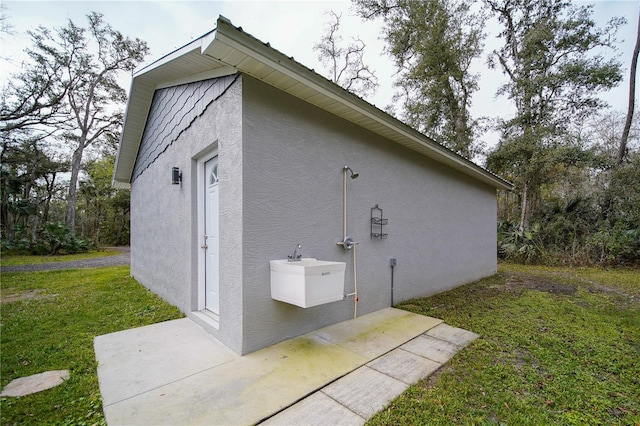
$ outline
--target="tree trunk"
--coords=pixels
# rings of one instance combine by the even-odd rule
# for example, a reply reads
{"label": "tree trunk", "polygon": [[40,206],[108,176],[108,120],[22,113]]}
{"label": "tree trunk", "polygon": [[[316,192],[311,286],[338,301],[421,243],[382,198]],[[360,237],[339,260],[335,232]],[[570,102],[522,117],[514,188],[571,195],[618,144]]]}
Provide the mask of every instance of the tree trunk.
{"label": "tree trunk", "polygon": [[0,224],[2,231],[1,236],[7,239],[10,239],[10,230],[11,228],[9,220],[9,190],[8,181],[9,177],[7,175],[6,179],[3,179],[2,197],[0,207]]}
{"label": "tree trunk", "polygon": [[71,172],[67,202],[66,221],[67,226],[69,229],[72,237],[76,236],[75,227],[75,220],[77,200],[77,186],[79,174],[83,152],[84,144],[80,143],[74,152],[72,157]]}
{"label": "tree trunk", "polygon": [[629,99],[627,115],[625,125],[619,147],[617,158],[617,164],[620,165],[623,161],[627,151],[627,143],[633,116],[635,103],[635,89],[637,65],[640,48],[640,14],[639,17],[636,42],[632,58],[630,74]]}
{"label": "tree trunk", "polygon": [[94,240],[98,245],[101,241],[101,229],[100,225],[102,221],[101,218],[101,213],[102,215],[101,209],[98,202],[97,201],[96,209],[95,228],[94,232],[95,236],[94,235]]}
{"label": "tree trunk", "polygon": [[[37,213],[34,215],[33,222],[31,232],[31,242],[34,243],[37,241],[37,234],[39,223],[39,216]],[[38,209],[39,205],[37,205]]]}
{"label": "tree trunk", "polygon": [[42,219],[42,223],[47,223],[49,214],[51,201],[53,197],[53,192],[55,188],[56,172],[52,172],[51,181],[50,183],[47,178],[46,182],[46,186],[47,194],[44,205]]}
{"label": "tree trunk", "polygon": [[526,181],[523,186],[521,200],[521,207],[519,228],[518,228],[521,233],[524,233],[529,227],[529,185]]}

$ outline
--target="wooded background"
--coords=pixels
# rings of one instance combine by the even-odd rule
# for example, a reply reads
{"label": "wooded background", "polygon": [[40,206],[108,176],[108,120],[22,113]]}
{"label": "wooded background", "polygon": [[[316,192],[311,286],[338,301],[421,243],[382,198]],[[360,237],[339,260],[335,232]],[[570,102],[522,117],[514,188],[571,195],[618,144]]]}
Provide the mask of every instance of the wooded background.
{"label": "wooded background", "polygon": [[[636,265],[640,262],[640,137],[634,106],[639,38],[632,57],[622,58],[616,53],[616,33],[622,25],[637,25],[618,16],[602,27],[596,26],[590,5],[562,0],[486,0],[482,3],[461,1],[353,0],[354,8],[363,20],[381,19],[380,34],[397,69],[394,85],[397,91],[387,111],[460,155],[470,159],[514,183],[515,191],[498,193],[498,252],[501,257],[527,262],[579,264]],[[2,95],[0,107],[1,217],[2,249],[37,253],[72,252],[98,245],[129,244],[129,193],[111,188],[111,177],[127,92],[118,85],[118,75],[136,68],[149,52],[145,41],[129,38],[112,28],[99,13],[91,13],[82,27],[70,21],[62,28],[39,27],[29,33],[32,43],[21,71],[12,76]],[[329,79],[363,97],[379,87],[374,65],[364,63],[365,42],[357,38],[346,40],[341,36],[341,15],[329,13],[325,34],[314,47]],[[478,73],[471,70],[471,61],[486,55],[486,67],[501,70],[506,79],[496,95],[509,99],[513,111],[488,111],[486,117],[472,117],[469,110],[480,81]],[[620,84],[627,69],[629,73],[628,111],[614,111],[599,96]],[[502,46],[488,53],[484,47],[487,18],[498,19]],[[497,145],[486,147],[479,142],[487,131],[500,132]],[[6,36],[12,30],[3,15],[0,31]]]}

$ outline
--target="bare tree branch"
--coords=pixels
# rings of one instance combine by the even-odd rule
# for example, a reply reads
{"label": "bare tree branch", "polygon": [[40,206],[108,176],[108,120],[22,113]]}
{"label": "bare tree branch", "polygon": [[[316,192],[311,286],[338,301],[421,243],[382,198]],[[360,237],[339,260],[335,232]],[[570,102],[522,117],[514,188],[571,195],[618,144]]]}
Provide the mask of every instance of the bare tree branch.
{"label": "bare tree branch", "polygon": [[349,43],[345,45],[342,38],[339,34],[341,16],[332,10],[327,13],[330,19],[327,23],[327,29],[320,42],[313,47],[318,54],[318,58],[329,71],[329,79],[346,89],[361,96],[366,96],[374,92],[378,86],[378,81],[374,71],[364,63],[364,52],[366,45],[361,39],[355,38]]}

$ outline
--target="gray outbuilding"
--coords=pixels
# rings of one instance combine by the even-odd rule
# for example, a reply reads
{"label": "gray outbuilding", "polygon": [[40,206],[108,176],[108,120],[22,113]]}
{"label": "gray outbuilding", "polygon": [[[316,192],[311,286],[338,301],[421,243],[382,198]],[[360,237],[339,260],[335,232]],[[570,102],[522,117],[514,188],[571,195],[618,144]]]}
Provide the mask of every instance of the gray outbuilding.
{"label": "gray outbuilding", "polygon": [[[510,190],[512,185],[451,151],[231,24],[220,16],[215,30],[134,73],[113,179],[114,187],[131,189],[131,274],[141,283],[178,308],[238,354],[244,354],[343,320],[379,310],[407,299],[431,295],[496,273],[496,189]],[[270,261],[291,257],[298,243],[303,257],[346,264],[341,299],[305,308],[271,298]],[[359,179],[347,179],[357,173]]]}

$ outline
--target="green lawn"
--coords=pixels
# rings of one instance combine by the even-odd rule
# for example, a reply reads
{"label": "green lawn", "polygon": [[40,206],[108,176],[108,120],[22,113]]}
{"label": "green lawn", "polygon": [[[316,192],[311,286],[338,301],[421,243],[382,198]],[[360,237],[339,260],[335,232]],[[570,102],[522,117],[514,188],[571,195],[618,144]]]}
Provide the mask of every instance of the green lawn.
{"label": "green lawn", "polygon": [[54,262],[65,262],[79,260],[90,259],[109,256],[117,255],[121,253],[120,251],[111,249],[105,249],[101,250],[94,250],[89,252],[66,255],[47,256],[19,255],[7,254],[3,252],[0,258],[0,266],[4,267],[9,266],[16,266],[28,264],[38,264]]}
{"label": "green lawn", "polygon": [[[556,268],[503,265],[498,275],[433,297],[408,301],[399,307],[443,319],[449,324],[477,332],[482,336],[455,356],[447,365],[429,378],[411,387],[385,410],[370,420],[370,424],[392,425],[471,424],[605,424],[640,425],[640,271]],[[93,349],[93,337],[102,334],[181,317],[180,313],[131,279],[128,266],[84,270],[2,274],[1,337],[1,386],[5,386],[13,379],[53,369],[70,369],[72,378],[59,387],[22,398],[0,398],[1,424],[104,424]]]}
{"label": "green lawn", "polygon": [[95,336],[181,317],[181,313],[141,286],[129,276],[129,266],[104,268],[26,273],[3,273],[1,278],[2,304],[0,309],[2,325],[0,342],[1,386],[5,386],[13,379],[50,370],[70,369],[70,379],[61,386],[35,394],[18,398],[6,397],[0,398],[1,423],[5,425],[22,424],[48,424],[75,425],[104,423],[97,377],[93,341]]}
{"label": "green lawn", "polygon": [[434,297],[409,301],[399,306],[410,311],[443,319],[447,323],[482,335],[433,376],[411,387],[385,410],[370,420],[369,425],[448,425],[453,424],[564,425],[640,425],[640,270],[577,269],[503,265],[497,275]]}

